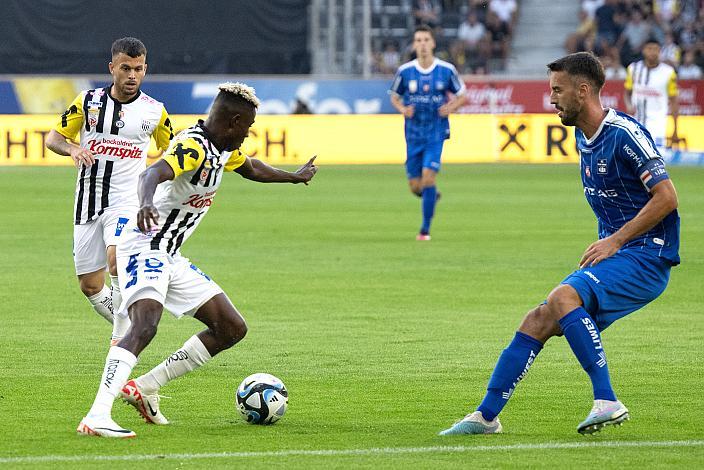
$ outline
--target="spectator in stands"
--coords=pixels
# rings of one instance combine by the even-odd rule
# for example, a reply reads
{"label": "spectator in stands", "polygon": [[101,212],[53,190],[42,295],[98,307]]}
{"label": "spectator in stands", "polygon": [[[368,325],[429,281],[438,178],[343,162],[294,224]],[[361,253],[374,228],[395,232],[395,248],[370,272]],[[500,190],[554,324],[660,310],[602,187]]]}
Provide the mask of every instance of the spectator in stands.
{"label": "spectator in stands", "polygon": [[665,33],[663,46],[662,46],[660,54],[660,60],[670,65],[675,68],[677,68],[680,62],[681,52],[679,46],[675,43],[673,33],[669,31]]}
{"label": "spectator in stands", "polygon": [[474,11],[477,15],[478,19],[482,24],[486,24],[486,17],[489,7],[489,0],[468,0],[468,11]]}
{"label": "spectator in stands", "polygon": [[604,2],[604,0],[582,0],[581,7],[581,11],[587,15],[589,19],[594,20],[596,11]]}
{"label": "spectator in stands", "polygon": [[579,12],[580,23],[576,31],[568,36],[565,42],[565,48],[568,53],[574,53],[580,51],[587,51],[585,43],[592,37],[595,35],[595,22],[584,9]]}
{"label": "spectator in stands", "polygon": [[599,59],[603,66],[606,80],[623,80],[626,78],[627,74],[625,67],[621,64],[617,54],[615,58],[613,54],[611,55],[606,55],[599,57]]}
{"label": "spectator in stands", "polygon": [[512,31],[515,23],[517,7],[516,0],[491,0],[489,4],[489,11],[495,13],[504,25],[506,25],[510,33]]}
{"label": "spectator in stands", "polygon": [[384,45],[384,49],[381,55],[381,72],[385,74],[393,74],[396,70],[400,64],[400,54],[398,46],[395,41],[387,41]]}
{"label": "spectator in stands", "polygon": [[595,19],[597,32],[596,43],[604,42],[608,45],[614,44],[622,31],[615,18],[617,12],[616,8],[617,0],[605,0],[603,5],[598,8],[595,12]]}
{"label": "spectator in stands", "polygon": [[492,59],[498,59],[500,70],[504,70],[510,44],[510,32],[507,24],[503,23],[496,13],[490,10],[487,14],[487,20],[486,27],[489,33],[490,41],[490,50]]}
{"label": "spectator in stands", "polygon": [[413,13],[416,27],[423,25],[428,25],[431,29],[435,29],[440,26],[441,14],[441,8],[439,2],[436,0],[414,0]]}
{"label": "spectator in stands", "polygon": [[683,59],[683,63],[679,66],[678,71],[678,77],[681,79],[701,79],[703,76],[702,70],[695,62],[695,56],[694,51],[690,50],[685,53]]}
{"label": "spectator in stands", "polygon": [[478,19],[476,12],[470,11],[466,20],[462,22],[459,26],[457,34],[457,40],[452,43],[451,50],[451,54],[453,61],[459,70],[463,73],[473,73],[476,67],[486,68],[487,50],[488,41],[486,28]]}
{"label": "spectator in stands", "polygon": [[645,42],[651,35],[651,27],[650,23],[644,20],[642,11],[636,8],[631,12],[630,17],[617,43],[617,45],[621,51],[621,57],[623,62],[631,62],[636,59]]}
{"label": "spectator in stands", "polygon": [[676,17],[679,13],[680,3],[678,0],[652,0],[653,13],[657,22],[662,25],[669,25]]}

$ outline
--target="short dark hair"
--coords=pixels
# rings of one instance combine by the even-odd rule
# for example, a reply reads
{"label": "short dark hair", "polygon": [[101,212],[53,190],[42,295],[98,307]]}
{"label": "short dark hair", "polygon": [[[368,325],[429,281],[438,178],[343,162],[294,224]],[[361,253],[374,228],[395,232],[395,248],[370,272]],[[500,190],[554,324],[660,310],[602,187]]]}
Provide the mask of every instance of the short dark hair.
{"label": "short dark hair", "polygon": [[135,58],[143,55],[146,56],[147,50],[142,41],[133,37],[124,37],[114,41],[111,48],[111,55],[113,57],[120,53],[124,53],[130,57]]}
{"label": "short dark hair", "polygon": [[662,46],[662,45],[659,39],[653,36],[650,37],[649,36],[643,44],[643,46],[645,46],[652,43],[653,44],[657,44],[658,46]]}
{"label": "short dark hair", "polygon": [[417,26],[414,31],[414,37],[416,32],[428,32],[435,41],[435,35],[433,30],[430,26],[424,24]]}
{"label": "short dark hair", "polygon": [[578,52],[563,57],[547,64],[549,72],[557,72],[564,71],[571,76],[575,77],[578,76],[588,79],[596,88],[598,92],[603,86],[605,82],[605,76],[603,66],[595,55],[590,52]]}

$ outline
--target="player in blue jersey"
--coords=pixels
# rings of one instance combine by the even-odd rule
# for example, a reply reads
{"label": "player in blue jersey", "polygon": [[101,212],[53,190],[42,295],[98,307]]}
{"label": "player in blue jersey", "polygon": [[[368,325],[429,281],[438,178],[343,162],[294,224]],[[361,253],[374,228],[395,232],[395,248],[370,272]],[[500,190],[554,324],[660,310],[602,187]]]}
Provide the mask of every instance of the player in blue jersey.
{"label": "player in blue jersey", "polygon": [[497,417],[549,338],[564,335],[572,350],[593,383],[594,406],[586,419],[578,425],[577,432],[589,435],[608,425],[621,423],[630,417],[628,410],[617,398],[611,385],[606,357],[600,333],[613,322],[641,308],[658,297],[667,286],[671,267],[679,264],[679,217],[677,212],[678,198],[649,132],[638,122],[624,113],[602,108],[599,93],[604,83],[603,67],[591,53],[575,53],[548,64],[552,102],[564,125],[576,127],[576,140],[580,155],[580,171],[586,198],[597,218],[599,239],[587,247],[579,263],[579,269],[568,276],[548,295],[547,300],[526,315],[513,340],[500,356],[488,384],[486,395],[477,409],[440,435],[499,433],[502,427]]}
{"label": "player in blue jersey", "polygon": [[415,30],[413,44],[417,59],[400,66],[397,72],[390,90],[392,104],[405,118],[405,135],[407,148],[406,171],[411,192],[422,198],[422,211],[423,219],[417,240],[430,240],[430,227],[439,193],[436,188],[436,176],[440,168],[440,161],[444,140],[450,138],[448,115],[456,111],[464,102],[465,86],[453,65],[438,59],[434,55],[435,42],[432,31],[428,26],[420,26]]}

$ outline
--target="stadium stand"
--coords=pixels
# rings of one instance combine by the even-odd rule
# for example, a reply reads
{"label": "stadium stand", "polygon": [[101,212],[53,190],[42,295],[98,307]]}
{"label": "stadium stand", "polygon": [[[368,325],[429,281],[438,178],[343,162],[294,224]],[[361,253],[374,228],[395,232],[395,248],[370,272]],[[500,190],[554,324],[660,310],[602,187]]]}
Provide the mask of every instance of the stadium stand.
{"label": "stadium stand", "polygon": [[657,38],[661,45],[661,60],[677,68],[681,78],[698,78],[704,65],[704,1],[700,0],[582,0],[579,15],[580,23],[568,37],[565,43],[566,52],[591,51],[603,58],[608,56],[607,62],[617,67],[619,63],[624,66],[639,58],[640,50],[643,41],[651,37]]}

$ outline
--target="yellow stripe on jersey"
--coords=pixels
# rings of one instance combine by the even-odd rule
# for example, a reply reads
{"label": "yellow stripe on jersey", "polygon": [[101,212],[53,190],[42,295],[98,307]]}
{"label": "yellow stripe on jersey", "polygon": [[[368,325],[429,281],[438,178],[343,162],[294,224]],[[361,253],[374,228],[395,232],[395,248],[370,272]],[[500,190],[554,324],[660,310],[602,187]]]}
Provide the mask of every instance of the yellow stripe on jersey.
{"label": "yellow stripe on jersey", "polygon": [[59,122],[54,129],[66,138],[76,141],[80,130],[84,122],[84,112],[83,108],[84,94],[86,92],[81,92],[74,100],[66,111],[62,114]]}
{"label": "yellow stripe on jersey", "polygon": [[230,172],[235,170],[244,164],[246,160],[246,156],[238,150],[232,151],[232,153],[228,161],[225,165],[224,170]]}
{"label": "yellow stripe on jersey", "polygon": [[205,152],[201,145],[192,138],[187,138],[173,143],[167,152],[167,154],[162,157],[172,168],[176,177],[186,172],[194,170],[198,168],[205,157]]}
{"label": "yellow stripe on jersey", "polygon": [[624,84],[624,88],[630,92],[633,88],[633,64],[632,64],[627,67],[627,73]]}
{"label": "yellow stripe on jersey", "polygon": [[677,78],[676,71],[675,73],[674,69],[668,81],[667,90],[668,96],[671,97],[676,96],[678,95]]}
{"label": "yellow stripe on jersey", "polygon": [[166,150],[168,147],[171,140],[174,136],[171,121],[165,107],[162,110],[162,114],[158,125],[155,129],[152,135],[156,143],[157,148],[160,150]]}

